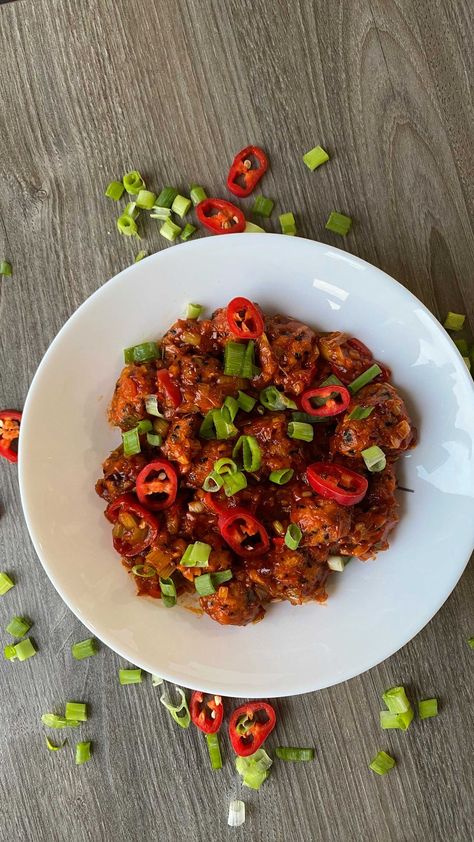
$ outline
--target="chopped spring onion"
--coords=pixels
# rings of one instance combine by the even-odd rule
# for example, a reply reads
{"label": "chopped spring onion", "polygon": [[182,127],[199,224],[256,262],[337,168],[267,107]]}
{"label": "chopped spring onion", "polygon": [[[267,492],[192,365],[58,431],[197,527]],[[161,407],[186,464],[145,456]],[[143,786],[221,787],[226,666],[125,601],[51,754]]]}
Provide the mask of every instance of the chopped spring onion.
{"label": "chopped spring onion", "polygon": [[278,485],[284,485],[289,482],[292,478],[294,474],[294,470],[290,468],[285,468],[270,472],[269,479],[270,481]]}
{"label": "chopped spring onion", "polygon": [[150,433],[153,428],[151,421],[148,419],[144,419],[140,421],[139,422],[136,429],[137,429],[139,435],[141,435],[145,433]]}
{"label": "chopped spring onion", "polygon": [[296,403],[281,392],[274,386],[268,386],[259,393],[259,402],[266,408],[272,411],[276,411],[290,409],[296,410],[297,406]]}
{"label": "chopped spring onion", "polygon": [[393,713],[406,713],[410,708],[410,702],[403,686],[396,686],[389,689],[383,693],[382,698],[389,711]]}
{"label": "chopped spring onion", "polygon": [[292,212],[287,212],[279,216],[279,220],[282,234],[293,236],[296,234],[296,222],[294,216]]}
{"label": "chopped spring onion", "polygon": [[333,571],[338,572],[343,572],[348,561],[350,557],[339,556],[341,555],[330,555],[327,560],[328,567]]}
{"label": "chopped spring onion", "polygon": [[176,213],[182,219],[188,212],[192,204],[192,200],[179,194],[177,194],[174,199],[171,208],[172,212]]}
{"label": "chopped spring onion", "polygon": [[445,320],[443,324],[446,330],[454,331],[455,332],[460,330],[463,328],[466,316],[463,314],[448,312]]}
{"label": "chopped spring onion", "polygon": [[157,206],[171,209],[173,203],[179,192],[174,188],[169,186],[163,188],[158,197],[156,202]]}
{"label": "chopped spring onion", "polygon": [[131,171],[123,176],[122,182],[125,189],[130,195],[135,195],[145,188],[145,183],[142,177],[138,171]]}
{"label": "chopped spring onion", "polygon": [[400,722],[400,718],[401,714],[391,712],[387,710],[382,710],[384,711],[380,711],[380,724],[381,728],[385,730],[390,729],[400,729],[401,725]]}
{"label": "chopped spring onion", "polygon": [[221,476],[234,473],[238,471],[238,467],[234,460],[227,457],[223,457],[214,462],[214,471]]}
{"label": "chopped spring onion", "polygon": [[10,589],[14,587],[14,583],[11,579],[6,572],[0,572],[0,595],[5,595]]}
{"label": "chopped spring onion", "polygon": [[156,342],[152,341],[146,342],[124,349],[124,361],[126,364],[135,363],[143,363],[159,357],[160,353],[160,349]]}
{"label": "chopped spring onion", "polygon": [[37,652],[30,638],[26,638],[14,646],[15,653],[15,657],[20,661],[24,661],[35,655]]}
{"label": "chopped spring onion", "polygon": [[254,754],[244,757],[237,756],[235,762],[237,772],[243,777],[243,784],[248,787],[254,789],[259,789],[260,787],[267,778],[269,774],[269,770],[273,762],[264,749],[259,749]]}
{"label": "chopped spring onion", "polygon": [[90,638],[74,644],[72,646],[72,655],[74,659],[81,660],[97,654],[98,651],[97,642],[94,638]]}
{"label": "chopped spring onion", "polygon": [[241,372],[244,360],[245,352],[245,345],[240,343],[233,342],[229,342],[225,345],[224,352],[224,374],[230,376],[238,376]]}
{"label": "chopped spring onion", "polygon": [[254,436],[246,435],[241,435],[233,448],[232,455],[236,459],[242,450],[242,459],[243,469],[247,472],[256,472],[261,466],[262,456],[260,447],[257,440]]}
{"label": "chopped spring onion", "polygon": [[181,227],[172,222],[170,219],[167,219],[161,227],[159,233],[170,242],[174,242],[182,231]]}
{"label": "chopped spring onion", "polygon": [[231,423],[235,420],[239,407],[237,400],[231,396],[227,396],[221,409],[221,413],[224,418],[226,422]]}
{"label": "chopped spring onion", "polygon": [[371,446],[361,452],[362,457],[369,472],[381,472],[386,466],[386,458],[384,452],[377,446]]}
{"label": "chopped spring onion", "polygon": [[327,152],[320,146],[316,146],[303,155],[303,160],[306,166],[312,171],[313,171],[318,167],[329,160],[329,156]]}
{"label": "chopped spring onion", "polygon": [[12,276],[13,272],[12,266],[10,262],[5,260],[1,260],[3,261],[0,261],[0,276]]}
{"label": "chopped spring onion", "polygon": [[139,262],[143,259],[148,256],[148,252],[145,250],[140,250],[137,254],[134,260],[134,264]]}
{"label": "chopped spring onion", "polygon": [[126,236],[133,236],[138,237],[138,230],[137,225],[134,219],[126,214],[122,214],[117,220],[117,227],[120,233]]}
{"label": "chopped spring onion", "polygon": [[159,580],[160,588],[162,595],[162,601],[165,607],[175,607],[177,600],[177,596],[176,587],[174,581],[170,578],[164,578],[160,577]]}
{"label": "chopped spring onion", "polygon": [[158,417],[162,418],[163,417],[162,413],[158,410],[158,399],[156,395],[148,395],[145,400],[145,407],[148,414]]}
{"label": "chopped spring onion", "polygon": [[218,733],[209,733],[205,735],[208,748],[211,764],[212,770],[218,770],[222,768],[222,759],[219,742]]}
{"label": "chopped spring onion", "polygon": [[17,654],[16,656],[15,646],[11,644],[9,644],[4,647],[4,657],[5,659],[10,661],[17,660]]}
{"label": "chopped spring onion", "polygon": [[242,377],[248,379],[252,378],[256,374],[258,374],[260,370],[255,366],[255,362],[254,355],[255,344],[253,340],[250,340],[247,344],[246,350],[245,351],[243,364],[241,374]]}
{"label": "chopped spring onion", "polygon": [[239,800],[235,800],[230,802],[229,808],[228,821],[228,826],[233,827],[238,827],[242,826],[245,822],[245,805],[243,801]]}
{"label": "chopped spring onion", "polygon": [[221,410],[211,410],[205,417],[201,425],[199,432],[200,437],[208,440],[213,439],[224,440],[235,436],[238,432],[233,423],[227,421],[223,416]]}
{"label": "chopped spring onion", "polygon": [[67,740],[65,740],[59,745],[57,745],[51,742],[47,736],[46,735],[45,739],[47,747],[50,751],[57,751],[61,749],[66,744]]}
{"label": "chopped spring onion", "polygon": [[379,751],[375,758],[371,762],[368,767],[377,774],[380,775],[384,775],[392,769],[396,765],[396,761],[389,755],[383,751]]}
{"label": "chopped spring onion", "polygon": [[224,490],[227,497],[233,496],[247,487],[247,480],[243,472],[238,471],[232,474],[228,474],[224,475]]}
{"label": "chopped spring onion", "polygon": [[[65,717],[59,716],[51,713],[47,713],[42,715],[41,719],[43,724],[47,727],[56,729],[60,729],[68,727],[68,723]],[[69,727],[75,727],[80,723],[76,721],[76,726],[71,726],[71,723],[69,723]]]}
{"label": "chopped spring onion", "polygon": [[203,485],[203,490],[207,492],[216,493],[223,486],[224,482],[224,478],[215,471],[212,471],[205,479]]}
{"label": "chopped spring onion", "polygon": [[82,722],[87,721],[87,707],[85,703],[67,702],[65,708],[65,714],[66,720],[76,720]]}
{"label": "chopped spring onion", "polygon": [[466,366],[469,371],[471,370],[471,361],[470,357],[465,356],[464,355],[463,360]]}
{"label": "chopped spring onion", "polygon": [[374,406],[368,407],[361,406],[357,406],[348,414],[347,418],[350,420],[363,420],[369,417],[374,410]]}
{"label": "chopped spring onion", "polygon": [[326,229],[343,236],[347,235],[352,225],[352,219],[346,215],[333,211],[330,214],[325,226]]}
{"label": "chopped spring onion", "polygon": [[212,550],[211,545],[200,541],[198,541],[188,545],[180,561],[180,566],[191,567],[207,567],[208,565],[209,557]]}
{"label": "chopped spring onion", "polygon": [[30,629],[32,624],[22,617],[14,616],[6,628],[6,632],[16,638],[20,638],[24,636]]}
{"label": "chopped spring onion", "polygon": [[186,311],[186,320],[193,320],[198,319],[203,309],[203,308],[200,304],[188,303]]}
{"label": "chopped spring onion", "polygon": [[257,402],[256,399],[241,391],[238,391],[238,396],[237,400],[238,406],[242,411],[247,412],[251,412]]}
{"label": "chopped spring onion", "polygon": [[438,715],[438,700],[435,698],[430,699],[418,701],[418,714],[420,719],[424,719],[434,717]]}
{"label": "chopped spring onion", "polygon": [[293,422],[302,422],[310,424],[314,424],[324,422],[331,420],[330,416],[326,417],[326,416],[313,416],[304,412],[296,411],[291,413],[291,417]]}
{"label": "chopped spring onion", "polygon": [[313,440],[314,432],[312,425],[304,422],[297,422],[293,421],[288,424],[287,431],[288,436],[293,439],[309,442]]}
{"label": "chopped spring onion", "polygon": [[356,393],[362,388],[373,380],[377,376],[382,373],[381,368],[377,364],[373,364],[365,371],[360,375],[347,387],[352,394]]}
{"label": "chopped spring onion", "polygon": [[152,674],[151,677],[152,681],[152,685],[153,687],[160,686],[163,684],[163,679],[159,676],[155,674]]}
{"label": "chopped spring onion", "polygon": [[246,225],[244,231],[246,233],[266,233],[265,229],[249,221],[246,221]]}
{"label": "chopped spring onion", "polygon": [[274,201],[262,195],[258,195],[260,196],[255,197],[254,203],[252,207],[252,212],[253,214],[267,218],[271,215],[274,205]]}
{"label": "chopped spring onion", "polygon": [[285,543],[288,548],[295,551],[298,547],[302,538],[302,532],[297,524],[291,523],[287,528],[284,539]]}
{"label": "chopped spring onion", "polygon": [[302,761],[312,761],[314,758],[314,748],[278,747],[277,747],[275,751],[277,757],[282,760],[287,761],[293,761],[297,762]]}
{"label": "chopped spring onion", "polygon": [[76,743],[75,761],[76,765],[81,765],[90,760],[91,758],[91,741],[84,741]]}
{"label": "chopped spring onion", "polygon": [[137,684],[142,682],[142,671],[139,667],[135,669],[119,669],[119,681],[121,685]]}
{"label": "chopped spring onion", "polygon": [[163,439],[161,435],[160,434],[156,434],[149,432],[147,432],[146,436],[148,444],[153,447],[159,447],[162,445]]}
{"label": "chopped spring onion", "polygon": [[207,198],[207,194],[203,187],[199,185],[194,184],[190,186],[190,194],[191,200],[194,206],[196,206]]}
{"label": "chopped spring onion", "polygon": [[198,592],[200,596],[207,596],[213,594],[219,586],[232,578],[232,570],[223,570],[225,571],[220,571],[210,574],[209,573],[200,575],[194,579],[195,590]]}
{"label": "chopped spring onion", "polygon": [[155,204],[156,198],[156,194],[150,191],[146,190],[140,190],[137,196],[136,203],[137,207],[142,209],[151,210]]}
{"label": "chopped spring onion", "polygon": [[191,722],[191,718],[185,694],[181,688],[175,687],[176,691],[180,697],[180,701],[177,705],[173,705],[168,694],[166,693],[161,696],[160,701],[169,712],[176,723],[183,728],[188,728]]}
{"label": "chopped spring onion", "polygon": [[153,566],[145,564],[137,564],[132,567],[131,572],[134,575],[140,578],[153,578],[156,574],[156,570]]}
{"label": "chopped spring onion", "polygon": [[469,357],[469,347],[468,343],[466,339],[460,338],[462,339],[453,339],[454,343],[463,357]]}
{"label": "chopped spring onion", "polygon": [[335,375],[331,374],[333,375],[328,376],[320,385],[321,387],[329,385],[339,385],[339,386],[343,385],[342,381]]}
{"label": "chopped spring onion", "polygon": [[125,207],[122,214],[135,220],[138,218],[140,211],[137,207],[137,202],[129,202]]}
{"label": "chopped spring onion", "polygon": [[182,234],[181,232],[180,238],[181,240],[186,241],[190,239],[196,231],[197,227],[189,223],[187,223],[183,229]]}
{"label": "chopped spring onion", "polygon": [[131,456],[141,452],[141,447],[139,438],[138,429],[134,427],[134,429],[126,431],[122,433],[123,448],[123,452],[126,457]]}
{"label": "chopped spring onion", "polygon": [[474,649],[474,637],[472,637],[467,640],[467,642],[468,646],[472,649]]}
{"label": "chopped spring onion", "polygon": [[112,200],[117,201],[121,198],[125,189],[122,183],[117,181],[113,181],[108,184],[105,192],[105,196],[112,199]]}
{"label": "chopped spring onion", "polygon": [[167,207],[162,207],[154,204],[153,209],[153,213],[150,213],[150,218],[157,219],[161,221],[165,221],[171,217],[171,209]]}

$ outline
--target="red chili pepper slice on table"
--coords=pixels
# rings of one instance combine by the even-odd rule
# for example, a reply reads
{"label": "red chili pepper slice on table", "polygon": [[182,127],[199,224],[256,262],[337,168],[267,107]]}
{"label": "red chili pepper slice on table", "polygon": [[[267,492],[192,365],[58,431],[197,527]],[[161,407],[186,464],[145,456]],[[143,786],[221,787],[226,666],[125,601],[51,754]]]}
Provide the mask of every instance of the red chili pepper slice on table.
{"label": "red chili pepper slice on table", "polygon": [[136,481],[136,493],[141,504],[154,511],[160,511],[168,508],[175,502],[178,488],[178,477],[175,467],[167,460],[166,459],[155,460],[146,465],[138,475]]}
{"label": "red chili pepper slice on table", "polygon": [[218,731],[222,723],[224,712],[222,700],[221,696],[213,696],[208,700],[204,700],[204,694],[200,691],[194,691],[191,696],[190,711],[192,722],[206,734],[212,734]]}
{"label": "red chili pepper slice on table", "polygon": [[196,212],[198,220],[207,228],[215,234],[241,233],[245,230],[246,222],[243,212],[232,203],[223,199],[213,198],[207,198],[197,205]]}
{"label": "red chili pepper slice on table", "polygon": [[251,558],[267,552],[270,546],[269,536],[263,524],[247,510],[242,508],[237,508],[220,516],[218,524],[222,537],[236,554],[245,558]]}
{"label": "red chili pepper slice on table", "polygon": [[20,432],[20,428],[22,413],[14,410],[4,410],[0,412],[0,455],[12,462],[18,462],[18,457],[17,447]]}
{"label": "red chili pepper slice on table", "polygon": [[173,408],[177,408],[181,404],[182,400],[181,391],[172,378],[168,370],[166,369],[160,369],[157,373],[157,379],[158,387],[164,392],[167,399],[171,404]]}
{"label": "red chili pepper slice on table", "polygon": [[[109,504],[105,512],[107,519],[114,524],[113,543],[115,549],[122,557],[129,558],[140,554],[154,542],[159,530],[159,525],[156,518],[130,494],[124,494]],[[115,527],[122,527],[122,532]]]}
{"label": "red chili pepper slice on table", "polygon": [[232,333],[237,337],[243,339],[255,339],[260,337],[264,330],[264,320],[257,306],[247,299],[243,297],[236,297],[229,302],[226,311],[227,322]]}
{"label": "red chili pepper slice on table", "polygon": [[368,480],[363,476],[342,466],[333,463],[315,462],[306,468],[306,476],[309,483],[314,490],[323,497],[334,500],[344,506],[351,506],[360,502],[364,497],[368,488]]}
{"label": "red chili pepper slice on table", "polygon": [[268,159],[264,151],[259,147],[251,145],[246,147],[237,153],[230,168],[227,180],[228,189],[235,195],[242,198],[247,197],[251,193],[266,171],[268,167]]}
{"label": "red chili pepper slice on table", "polygon": [[260,701],[245,704],[236,709],[232,714],[229,724],[229,735],[233,748],[237,755],[245,757],[255,753],[262,745],[274,728],[276,723],[276,716],[274,708],[270,704]]}
{"label": "red chili pepper slice on table", "polygon": [[[331,385],[312,389],[305,391],[300,399],[302,408],[306,413],[316,417],[334,416],[346,410],[349,405],[351,399],[351,395],[346,387],[337,385]],[[322,404],[315,406],[312,401],[315,399]]]}

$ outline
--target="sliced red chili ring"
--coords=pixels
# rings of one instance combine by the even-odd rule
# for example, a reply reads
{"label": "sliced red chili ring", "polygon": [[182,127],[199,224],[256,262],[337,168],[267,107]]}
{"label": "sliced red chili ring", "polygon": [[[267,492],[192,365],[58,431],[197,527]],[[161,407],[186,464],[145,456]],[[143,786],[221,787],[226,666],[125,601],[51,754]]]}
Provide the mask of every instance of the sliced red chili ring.
{"label": "sliced red chili ring", "polygon": [[344,506],[351,506],[360,502],[364,497],[368,488],[368,481],[364,476],[334,463],[316,462],[307,467],[306,472],[307,479],[312,488],[323,497],[334,500]]}
{"label": "sliced red chili ring", "polygon": [[167,400],[172,406],[173,408],[177,408],[181,404],[182,400],[181,392],[179,388],[172,378],[168,370],[166,369],[160,369],[157,373],[157,380],[158,386],[164,393]]}
{"label": "sliced red chili ring", "polygon": [[[334,416],[346,410],[349,405],[351,398],[350,393],[346,387],[337,385],[329,385],[327,386],[311,389],[304,392],[300,399],[302,408],[306,413],[317,417],[330,416]],[[313,400],[316,400],[321,404],[314,407]]]}
{"label": "sliced red chili ring", "polygon": [[196,208],[196,213],[199,221],[207,228],[215,234],[241,233],[245,230],[246,222],[245,217],[242,211],[230,202],[222,199],[214,198],[207,198],[198,204]]}
{"label": "sliced red chili ring", "polygon": [[220,517],[228,514],[231,509],[231,502],[227,499],[221,499],[216,493],[206,492],[204,494],[204,501],[206,505],[212,512]]}
{"label": "sliced red chili ring", "polygon": [[211,696],[208,700],[204,698],[204,693],[200,691],[194,691],[191,696],[190,707],[190,711],[192,722],[206,734],[212,734],[218,731],[222,723],[224,710],[221,696]]}
{"label": "sliced red chili ring", "polygon": [[124,494],[110,503],[105,512],[107,519],[114,524],[114,531],[118,525],[123,530],[117,529],[113,536],[113,546],[122,557],[129,558],[138,555],[151,545],[157,536],[159,529],[159,525],[156,518],[130,494]]}
{"label": "sliced red chili ring", "polygon": [[168,508],[175,502],[178,488],[178,477],[175,467],[167,460],[161,459],[152,461],[143,468],[138,475],[136,481],[136,491],[139,501],[149,509],[156,511],[160,511]]}
{"label": "sliced red chili ring", "polygon": [[242,508],[237,508],[219,517],[218,525],[222,536],[233,551],[238,555],[245,558],[251,558],[267,552],[270,546],[270,540],[264,525],[248,511]]}
{"label": "sliced red chili ring", "polygon": [[239,707],[232,713],[229,724],[229,734],[232,746],[237,755],[245,757],[255,753],[262,745],[274,728],[276,723],[276,714],[274,708],[268,703],[260,701],[256,702],[250,702]]}
{"label": "sliced red chili ring", "polygon": [[21,425],[22,413],[15,410],[4,410],[0,412],[0,455],[7,459],[8,461],[16,463],[18,460],[18,453],[17,448]]}
{"label": "sliced red chili ring", "polygon": [[235,195],[242,198],[247,196],[251,193],[266,171],[268,167],[268,159],[264,151],[259,147],[251,145],[241,150],[235,157],[230,168],[227,180],[228,189]]}
{"label": "sliced red chili ring", "polygon": [[262,335],[264,328],[264,320],[257,306],[249,300],[243,297],[236,297],[229,302],[226,311],[227,322],[232,333],[237,337],[243,339],[257,339]]}

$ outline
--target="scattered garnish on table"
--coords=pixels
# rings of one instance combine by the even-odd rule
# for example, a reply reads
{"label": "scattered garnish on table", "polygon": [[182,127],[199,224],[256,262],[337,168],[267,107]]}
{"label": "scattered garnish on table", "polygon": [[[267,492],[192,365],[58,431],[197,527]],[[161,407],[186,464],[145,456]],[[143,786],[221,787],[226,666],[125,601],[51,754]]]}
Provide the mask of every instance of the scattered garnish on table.
{"label": "scattered garnish on table", "polygon": [[60,744],[58,745],[51,742],[47,736],[45,738],[47,748],[51,751],[57,751],[64,747],[65,743],[66,744],[67,740],[65,740]]}
{"label": "scattered garnish on table", "polygon": [[264,749],[260,748],[253,754],[249,756],[237,756],[235,760],[235,764],[237,771],[242,777],[243,785],[253,789],[258,790],[268,777],[273,761]]}
{"label": "scattered garnish on table", "polygon": [[13,661],[17,660],[21,662],[27,660],[37,654],[37,651],[31,639],[27,638],[14,645],[7,645],[4,649],[4,655],[6,660]]}
{"label": "scattered garnish on table", "polygon": [[119,669],[119,681],[121,685],[137,684],[142,682],[142,670],[138,668],[134,669]]}
{"label": "scattered garnish on table", "polygon": [[229,808],[228,821],[228,825],[232,827],[239,827],[244,824],[245,820],[245,805],[243,801],[239,800],[235,800],[230,803]]}
{"label": "scattered garnish on table", "polygon": [[185,693],[182,688],[176,687],[175,690],[181,700],[175,705],[172,701],[168,693],[166,692],[160,697],[160,701],[168,711],[175,722],[182,728],[188,728],[191,722],[191,717]]}
{"label": "scattered garnish on table", "polygon": [[284,761],[295,762],[299,762],[312,761],[314,758],[314,748],[277,747],[275,751],[277,758]]}
{"label": "scattered garnish on table", "polygon": [[396,686],[384,692],[382,698],[389,710],[380,711],[380,724],[383,729],[392,729],[407,730],[414,717],[414,711],[403,686]]}
{"label": "scattered garnish on table", "polygon": [[425,719],[438,716],[438,701],[435,697],[431,699],[429,699],[418,701],[418,714],[420,719]]}
{"label": "scattered garnish on table", "polygon": [[474,649],[474,637],[472,637],[467,640],[468,646],[472,649]]}
{"label": "scattered garnish on table", "polygon": [[396,764],[396,760],[384,751],[379,751],[375,758],[371,762],[368,767],[377,774],[380,775],[384,775],[392,769],[393,769]]}
{"label": "scattered garnish on table", "polygon": [[0,276],[5,276],[5,277],[13,275],[13,271],[11,263],[6,260],[1,260],[0,263]]}
{"label": "scattered garnish on table", "polygon": [[6,572],[2,571],[0,574],[0,595],[2,596],[6,594],[10,589],[14,587],[15,583]]}
{"label": "scattered garnish on table", "polygon": [[22,413],[15,410],[2,410],[0,413],[0,455],[12,462],[18,462],[18,443],[20,432]]}
{"label": "scattered garnish on table", "polygon": [[75,761],[76,765],[81,765],[87,762],[91,759],[91,741],[85,742],[78,742],[76,745]]}

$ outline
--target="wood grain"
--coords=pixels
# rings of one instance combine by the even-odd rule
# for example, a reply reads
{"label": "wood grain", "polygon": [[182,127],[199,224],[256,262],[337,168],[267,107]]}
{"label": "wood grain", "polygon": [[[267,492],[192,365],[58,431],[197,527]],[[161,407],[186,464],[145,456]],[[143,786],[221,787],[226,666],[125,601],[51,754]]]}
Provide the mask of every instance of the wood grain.
{"label": "wood grain", "polygon": [[[474,212],[473,117],[473,5],[467,0],[380,0],[297,2],[286,0],[185,0],[173,5],[151,0],[24,0],[0,8],[1,93],[0,194],[0,255],[12,260],[15,276],[0,283],[0,405],[21,406],[40,358],[65,320],[90,293],[132,260],[137,248],[116,233],[113,206],[102,196],[106,182],[136,165],[153,185],[202,181],[210,192],[221,193],[226,166],[235,151],[249,142],[262,142],[272,160],[264,191],[277,199],[277,211],[295,210],[301,234],[341,246],[386,270],[412,290],[440,318],[450,309],[473,316]],[[241,794],[229,753],[222,773],[209,771],[204,741],[193,731],[177,733],[150,684],[120,688],[116,675],[121,659],[103,647],[97,658],[73,664],[69,645],[88,635],[52,588],[36,558],[22,518],[15,467],[1,464],[0,565],[14,575],[18,586],[0,601],[0,618],[3,628],[14,613],[32,617],[39,655],[24,664],[1,663],[0,839],[54,842],[235,839],[365,842],[469,842],[472,838],[472,728],[472,655],[464,640],[472,634],[472,566],[440,612],[413,642],[380,666],[348,683],[300,698],[278,700],[278,742],[316,745],[316,763],[278,767],[260,793],[245,792],[248,820],[243,830],[226,827],[228,800]],[[76,770],[72,758],[76,733],[68,734],[69,746],[56,754],[47,753],[39,718],[45,710],[60,710],[66,699],[88,699],[92,716],[79,734],[94,741],[94,762]],[[381,691],[394,683],[404,683],[415,697],[439,696],[442,710],[437,720],[417,724],[406,734],[382,733],[377,725]],[[317,142],[331,152],[331,163],[312,178],[301,162],[301,154]],[[397,757],[398,769],[382,780],[368,772],[367,763],[381,747]],[[323,228],[333,208],[354,217],[353,231],[343,242]],[[150,222],[144,246],[153,251],[167,246]]]}

